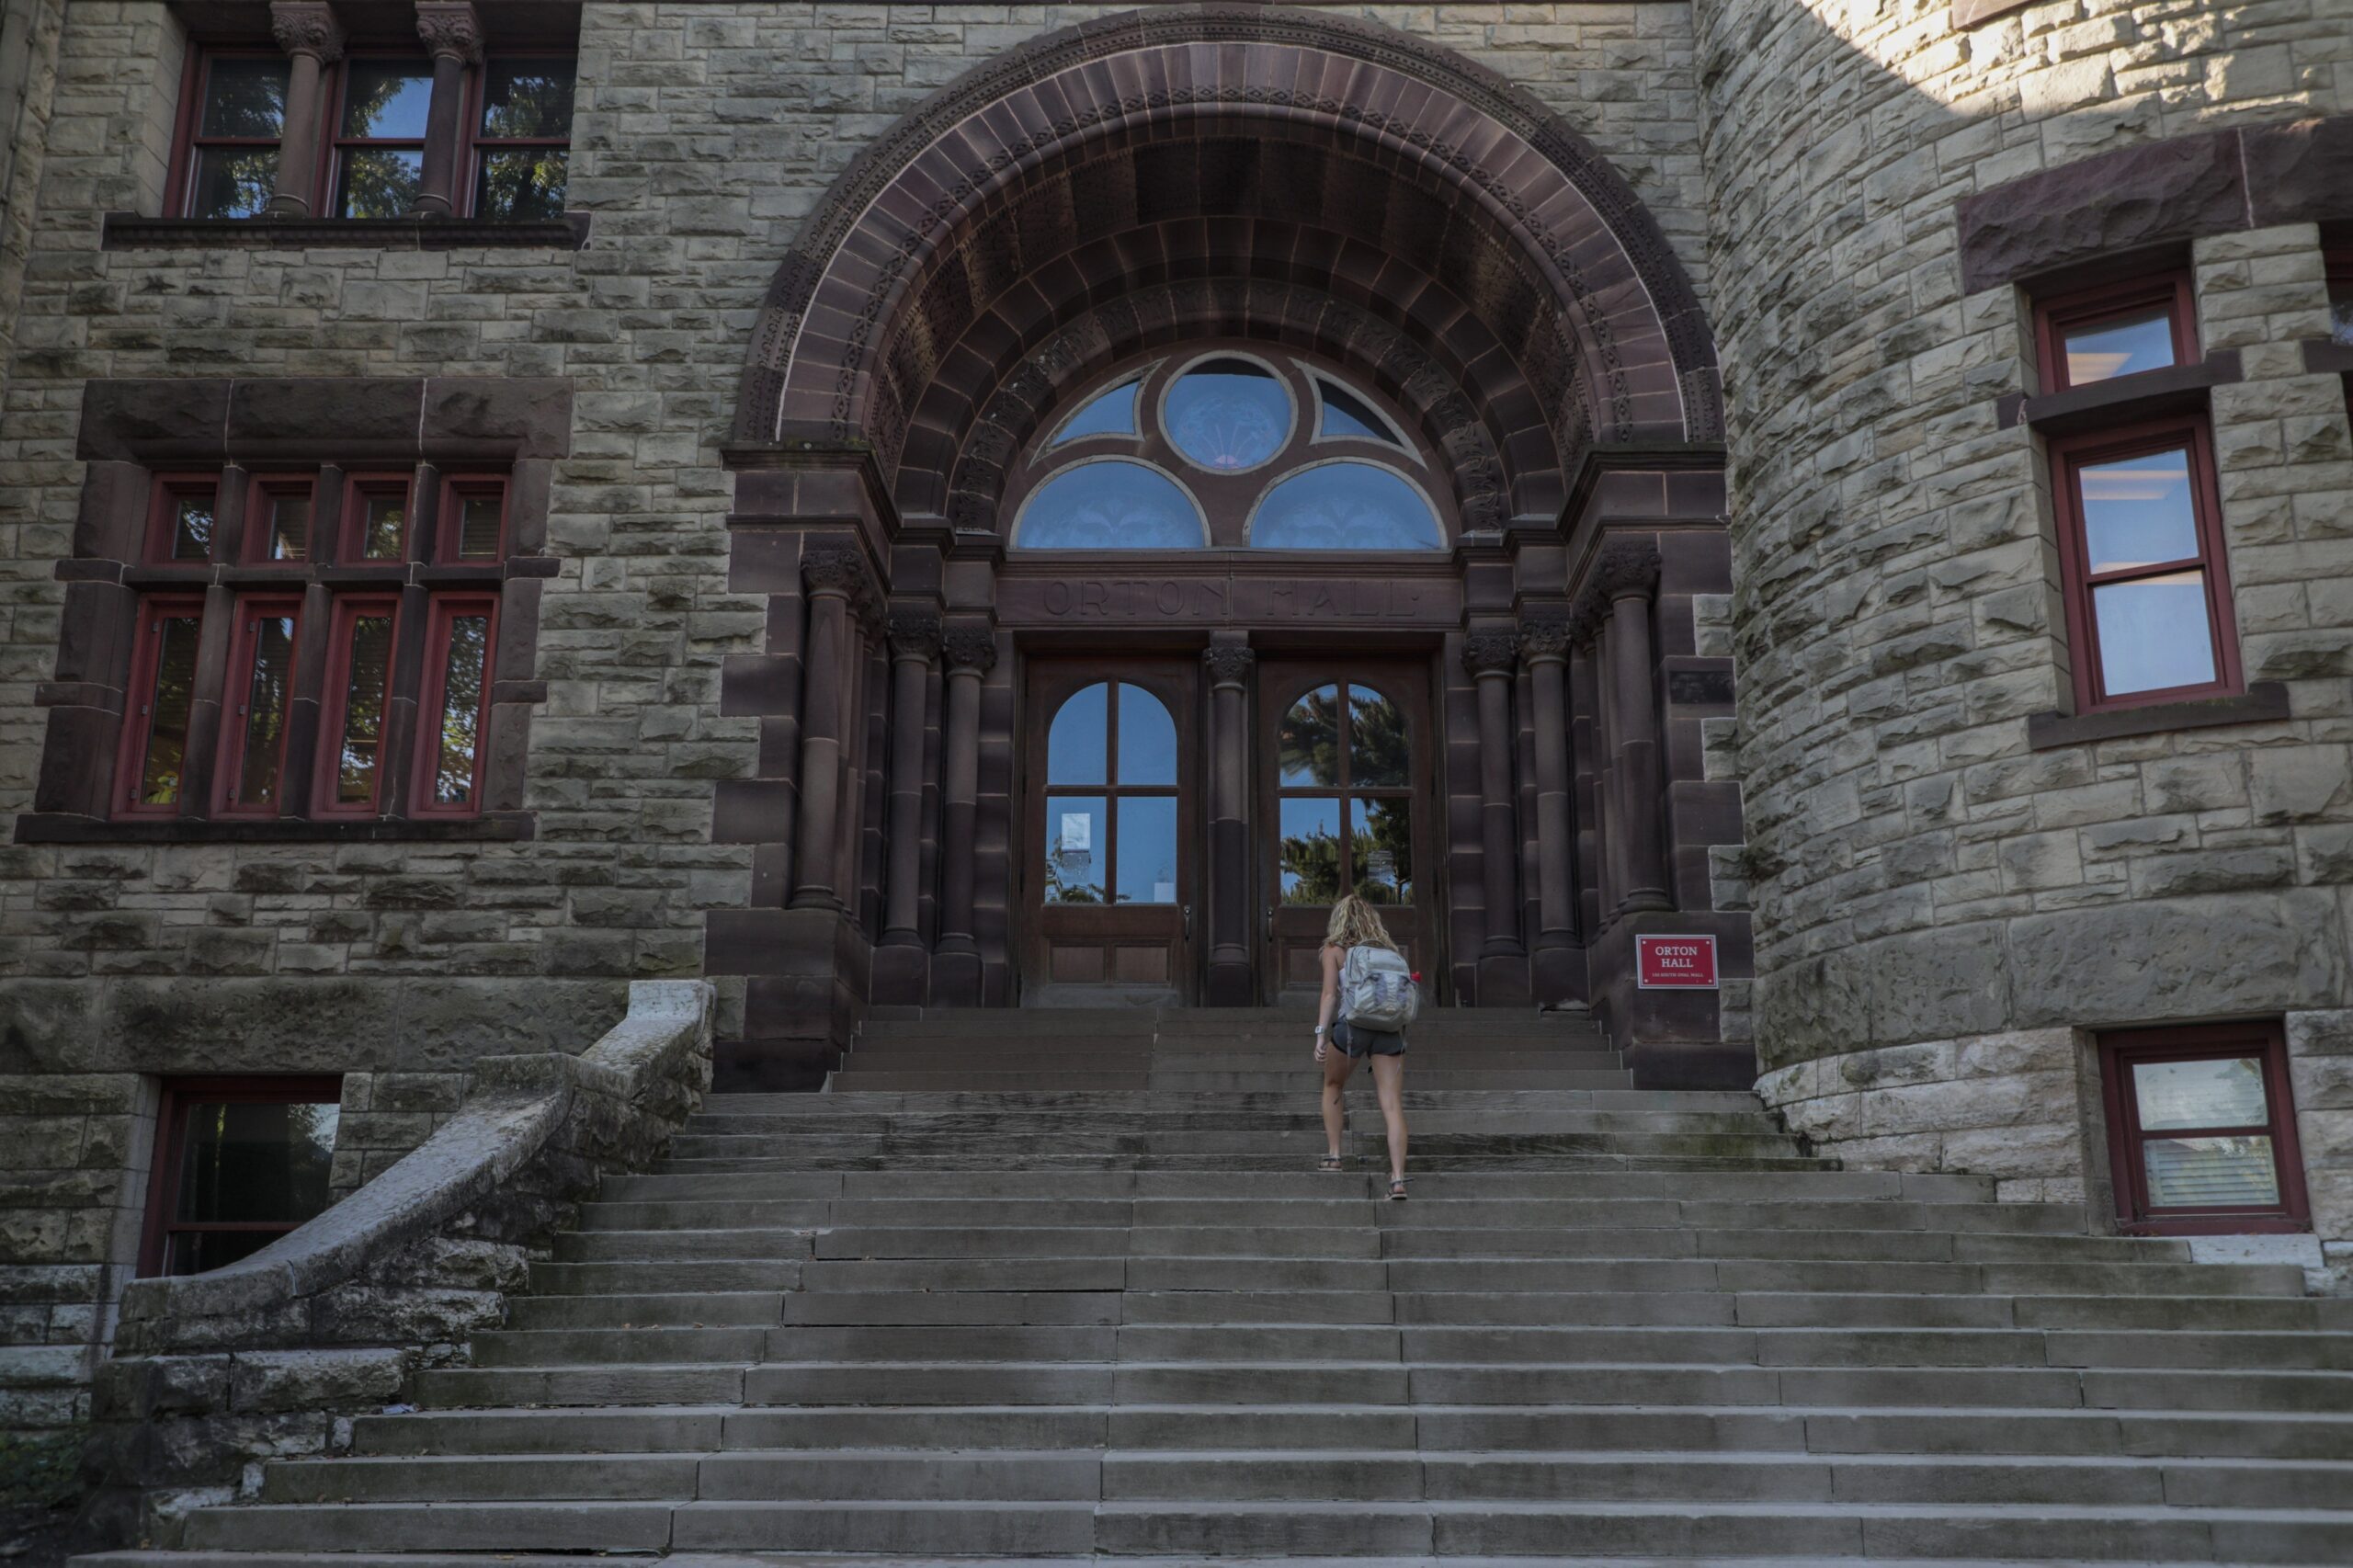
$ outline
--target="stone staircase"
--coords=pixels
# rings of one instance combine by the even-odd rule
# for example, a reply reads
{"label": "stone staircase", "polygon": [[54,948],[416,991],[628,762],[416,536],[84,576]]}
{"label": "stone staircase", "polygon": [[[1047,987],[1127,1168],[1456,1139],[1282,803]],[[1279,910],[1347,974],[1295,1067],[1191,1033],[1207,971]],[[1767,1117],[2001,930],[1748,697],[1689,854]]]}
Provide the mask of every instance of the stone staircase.
{"label": "stone staircase", "polygon": [[1304,1018],[1292,1011],[973,1014],[877,1027],[822,1096],[714,1096],[656,1173],[611,1180],[467,1367],[422,1374],[416,1412],[358,1419],[348,1457],[270,1464],[256,1502],[193,1513],[185,1551],[107,1553],[101,1563],[553,1562],[553,1553],[642,1552],[712,1564],[771,1553],[917,1558],[1424,1561],[2327,1563],[2353,1562],[2353,1301],[2308,1298],[2293,1267],[2193,1265],[2182,1244],[2091,1236],[2069,1207],[1996,1203],[1978,1178],[1847,1172],[1803,1153],[1745,1095],[1638,1092],[1582,1017],[1439,1014],[1416,1028],[1409,1063],[1413,1199],[1379,1201],[1380,1121],[1362,1074],[1352,1090],[1351,1174],[1324,1176]]}

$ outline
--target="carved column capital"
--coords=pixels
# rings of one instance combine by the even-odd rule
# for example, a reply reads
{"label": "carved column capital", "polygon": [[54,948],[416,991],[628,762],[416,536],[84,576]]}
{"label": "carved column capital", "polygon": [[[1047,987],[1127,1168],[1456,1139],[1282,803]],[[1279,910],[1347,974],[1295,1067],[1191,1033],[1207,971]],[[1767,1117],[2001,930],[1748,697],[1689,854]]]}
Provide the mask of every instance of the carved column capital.
{"label": "carved column capital", "polygon": [[347,36],[329,6],[322,0],[275,0],[270,8],[272,29],[278,46],[289,55],[306,55],[326,65],[343,57]]}
{"label": "carved column capital", "polygon": [[1475,676],[1509,674],[1516,665],[1518,654],[1518,635],[1511,630],[1483,630],[1469,632],[1464,639],[1462,658],[1465,668]]}
{"label": "carved column capital", "polygon": [[1571,642],[1571,627],[1564,616],[1556,612],[1546,614],[1523,621],[1518,629],[1518,645],[1521,655],[1531,664],[1544,660],[1565,660]]}
{"label": "carved column capital", "polygon": [[1636,597],[1648,597],[1658,585],[1663,562],[1657,545],[1648,540],[1622,540],[1607,543],[1599,553],[1591,579],[1594,585],[1610,599]]}
{"label": "carved column capital", "polygon": [[902,609],[890,612],[887,628],[890,645],[895,657],[927,663],[940,653],[943,641],[943,621],[938,611],[926,609]]}
{"label": "carved column capital", "polygon": [[813,596],[834,593],[845,599],[851,614],[870,633],[879,629],[882,602],[881,591],[861,551],[847,547],[822,547],[809,551],[802,559],[803,578]]}
{"label": "carved column capital", "polygon": [[1609,611],[1608,600],[1589,585],[1571,606],[1566,628],[1572,645],[1580,649],[1589,648],[1597,641]]}
{"label": "carved column capital", "polygon": [[993,668],[997,656],[995,632],[989,626],[957,626],[948,630],[943,636],[944,657],[950,672],[968,671],[983,676]]}
{"label": "carved column capital", "polygon": [[483,58],[482,23],[472,0],[419,0],[415,7],[417,32],[431,54],[450,56],[471,65],[479,64]]}
{"label": "carved column capital", "polygon": [[1246,647],[1220,645],[1208,648],[1203,654],[1203,663],[1214,687],[1240,687],[1245,684],[1255,665],[1256,652]]}

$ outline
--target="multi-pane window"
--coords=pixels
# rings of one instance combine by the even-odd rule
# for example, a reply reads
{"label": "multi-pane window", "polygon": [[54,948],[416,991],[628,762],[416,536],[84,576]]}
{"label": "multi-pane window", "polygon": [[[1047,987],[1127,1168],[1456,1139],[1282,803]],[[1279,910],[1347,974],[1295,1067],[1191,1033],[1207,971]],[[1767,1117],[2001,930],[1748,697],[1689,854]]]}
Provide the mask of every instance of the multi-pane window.
{"label": "multi-pane window", "polygon": [[1287,710],[1276,733],[1276,790],[1279,835],[1280,901],[1286,904],[1328,905],[1348,890],[1375,903],[1410,905],[1415,895],[1410,813],[1412,795],[1407,729],[1402,707],[1389,697],[1362,683],[1345,681],[1322,686],[1303,695]]}
{"label": "multi-pane window", "polygon": [[2332,338],[2336,344],[2353,346],[2353,249],[2330,253],[2327,258],[2328,296],[2330,301]]}
{"label": "multi-pane window", "polygon": [[2127,1230],[2177,1233],[2302,1229],[2309,1216],[2281,1032],[2275,1022],[2111,1032],[2099,1040],[2119,1219]]}
{"label": "multi-pane window", "polygon": [[284,55],[222,52],[203,56],[198,67],[188,126],[182,210],[188,216],[210,218],[251,218],[260,213],[275,190],[283,136],[290,62]]}
{"label": "multi-pane window", "polygon": [[333,1156],[339,1119],[338,1079],[253,1077],[167,1081],[160,1115],[141,1267],[142,1275],[184,1275],[208,1271],[248,1256],[328,1207]]}
{"label": "multi-pane window", "polygon": [[[470,473],[442,479],[439,526],[415,526],[416,472],[360,472],[343,478],[341,524],[324,531],[313,528],[319,473],[267,472],[247,483],[243,522],[222,526],[223,476],[173,473],[157,477],[146,538],[146,568],[239,567],[233,591],[184,570],[160,574],[139,608],[112,809],[115,815],[252,817],[472,816],[480,813],[500,603],[497,572],[505,559],[507,483],[504,475]],[[203,734],[194,722],[207,701],[218,705],[218,733]],[[223,640],[210,659],[200,653],[212,634]],[[296,720],[305,707],[315,714],[315,729]],[[392,574],[349,572],[369,564],[392,568]],[[416,716],[413,723],[394,723],[404,708]]]}
{"label": "multi-pane window", "polygon": [[464,74],[457,112],[446,122],[454,189],[426,193],[423,187],[433,130],[433,63],[416,53],[358,50],[325,70],[317,110],[315,163],[310,167],[280,170],[290,130],[286,120],[290,61],[282,52],[202,51],[192,66],[176,163],[173,212],[189,218],[242,219],[259,215],[277,190],[282,171],[314,212],[336,218],[387,219],[415,213],[422,195],[445,196],[456,215],[515,221],[559,219],[564,210],[574,105],[574,60],[563,54],[494,54]]}
{"label": "multi-pane window", "polygon": [[2188,279],[2173,274],[2040,301],[2038,332],[2047,393],[2108,386],[2118,395],[2111,423],[2051,440],[2049,448],[2076,704],[2079,711],[2235,693],[2243,686],[2211,436],[2203,413],[2151,418],[2130,397],[2133,378],[2199,360]]}
{"label": "multi-pane window", "polygon": [[1178,902],[1178,744],[1174,719],[1161,699],[1139,685],[1104,682],[1087,686],[1068,698],[1056,711],[1049,731],[1047,755],[1045,901],[1051,903],[1174,904]]}

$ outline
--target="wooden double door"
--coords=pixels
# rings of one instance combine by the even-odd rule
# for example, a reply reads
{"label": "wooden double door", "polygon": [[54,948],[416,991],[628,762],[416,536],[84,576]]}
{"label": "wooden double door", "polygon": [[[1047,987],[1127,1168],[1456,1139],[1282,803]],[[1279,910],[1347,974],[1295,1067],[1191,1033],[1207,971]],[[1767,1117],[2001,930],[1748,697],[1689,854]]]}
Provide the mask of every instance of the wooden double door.
{"label": "wooden double door", "polygon": [[[1108,999],[1195,1001],[1211,935],[1206,928],[1209,825],[1202,779],[1209,757],[1207,710],[1199,659],[1033,658],[1026,695],[1023,836],[1024,999],[1037,1004]],[[1427,668],[1410,661],[1262,658],[1249,738],[1250,942],[1262,998],[1313,996],[1319,978],[1316,958],[1334,900],[1350,887],[1375,902],[1415,967],[1430,968],[1430,875],[1435,831]]]}

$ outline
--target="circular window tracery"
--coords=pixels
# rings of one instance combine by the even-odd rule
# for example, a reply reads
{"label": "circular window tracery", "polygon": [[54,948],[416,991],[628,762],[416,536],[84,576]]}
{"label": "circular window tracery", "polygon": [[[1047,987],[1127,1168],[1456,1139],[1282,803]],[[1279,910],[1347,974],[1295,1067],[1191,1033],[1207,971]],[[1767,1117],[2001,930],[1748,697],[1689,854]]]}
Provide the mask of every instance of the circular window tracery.
{"label": "circular window tracery", "polygon": [[1385,401],[1320,363],[1263,358],[1242,347],[1204,345],[1193,353],[1110,369],[1072,397],[1017,470],[1007,496],[1016,515],[1009,543],[1016,549],[1083,551],[1223,548],[1381,553],[1445,550],[1451,531],[1440,504],[1406,466],[1433,470],[1431,454]]}

